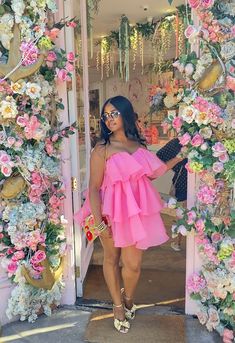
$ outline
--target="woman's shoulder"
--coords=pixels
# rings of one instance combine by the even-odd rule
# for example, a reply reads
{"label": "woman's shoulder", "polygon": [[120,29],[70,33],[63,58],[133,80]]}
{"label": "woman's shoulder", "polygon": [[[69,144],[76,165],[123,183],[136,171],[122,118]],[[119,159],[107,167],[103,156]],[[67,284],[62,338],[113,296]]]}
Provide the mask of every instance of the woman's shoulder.
{"label": "woman's shoulder", "polygon": [[96,143],[95,147],[92,149],[91,153],[91,157],[94,156],[99,156],[101,158],[105,158],[106,150],[106,144],[104,140],[100,140],[100,141]]}

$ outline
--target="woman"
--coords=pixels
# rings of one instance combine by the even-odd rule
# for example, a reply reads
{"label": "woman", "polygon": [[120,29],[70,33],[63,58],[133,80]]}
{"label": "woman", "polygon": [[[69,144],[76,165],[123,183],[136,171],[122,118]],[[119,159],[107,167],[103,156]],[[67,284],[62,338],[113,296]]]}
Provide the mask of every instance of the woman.
{"label": "woman", "polygon": [[[122,333],[127,333],[130,327],[129,319],[134,319],[136,307],[133,302],[134,293],[139,279],[143,251],[149,247],[165,243],[168,239],[160,214],[162,206],[160,197],[152,185],[150,180],[163,174],[180,160],[177,157],[165,164],[153,154],[146,150],[145,141],[140,137],[136,124],[136,117],[132,105],[128,99],[122,96],[117,96],[107,100],[103,107],[101,117],[101,142],[97,144],[91,154],[90,169],[89,195],[83,207],[74,217],[81,223],[91,212],[94,216],[96,227],[100,232],[100,237],[104,252],[103,270],[105,279],[113,301],[114,323],[115,328]],[[120,290],[121,286],[119,268],[120,257],[122,261],[122,275],[124,290]],[[106,216],[111,228],[107,227],[103,219]]]}

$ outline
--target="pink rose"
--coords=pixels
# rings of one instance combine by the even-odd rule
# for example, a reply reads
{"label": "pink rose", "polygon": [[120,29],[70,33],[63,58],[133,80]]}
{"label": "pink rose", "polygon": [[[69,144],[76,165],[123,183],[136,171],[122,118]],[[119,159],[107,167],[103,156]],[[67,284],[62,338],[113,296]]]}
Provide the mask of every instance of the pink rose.
{"label": "pink rose", "polygon": [[188,144],[191,140],[191,135],[190,137],[189,133],[185,133],[183,136],[179,137],[179,141],[182,146],[184,146]]}
{"label": "pink rose", "polygon": [[218,157],[225,154],[227,152],[226,149],[222,143],[218,142],[217,143],[216,142],[212,148],[213,152],[213,156],[216,157]]}
{"label": "pink rose", "polygon": [[65,67],[68,72],[72,72],[74,69],[74,67],[71,63],[67,62]]}
{"label": "pink rose", "polygon": [[72,21],[70,23],[69,21],[66,25],[69,27],[75,28],[77,26],[76,22]]}
{"label": "pink rose", "polygon": [[219,156],[219,161],[223,163],[228,162],[229,161],[229,157],[227,153],[223,154]]}
{"label": "pink rose", "polygon": [[16,252],[15,252],[12,258],[12,261],[15,262],[24,258],[25,257],[25,253],[21,250]]}
{"label": "pink rose", "polygon": [[10,262],[7,267],[7,269],[8,273],[12,275],[16,272],[17,268],[17,263],[15,262]]}
{"label": "pink rose", "polygon": [[1,152],[0,155],[0,163],[3,164],[9,164],[10,162],[10,156],[5,153],[6,152]]}
{"label": "pink rose", "polygon": [[32,264],[36,264],[40,263],[44,260],[46,259],[46,255],[44,251],[40,250],[38,250],[31,259],[30,261]]}
{"label": "pink rose", "polygon": [[70,62],[74,62],[75,58],[75,56],[73,52],[69,52],[67,55],[67,60]]}
{"label": "pink rose", "polygon": [[58,140],[59,136],[58,134],[54,134],[51,139],[53,141],[51,142],[56,142]]}
{"label": "pink rose", "polygon": [[189,25],[186,29],[184,35],[185,33],[185,37],[188,39],[191,37],[195,36],[197,34],[197,30],[193,25]]}
{"label": "pink rose", "polygon": [[23,145],[23,140],[22,139],[18,139],[15,143],[15,147],[19,148],[20,147]]}
{"label": "pink rose", "polygon": [[53,29],[49,31],[50,30],[46,30],[45,32],[46,36],[47,36],[53,41],[57,38],[58,34],[60,31],[61,30],[57,28],[53,28]]}
{"label": "pink rose", "polygon": [[214,163],[212,168],[215,173],[220,173],[222,170],[223,172],[224,166],[222,162],[216,162]]}
{"label": "pink rose", "polygon": [[8,166],[1,166],[1,172],[4,176],[9,177],[10,176],[12,172],[12,168]]}
{"label": "pink rose", "polygon": [[197,133],[192,139],[191,144],[196,147],[197,147],[203,144],[204,142],[204,140],[201,135]]}
{"label": "pink rose", "polygon": [[195,221],[196,217],[196,215],[195,211],[189,211],[187,214],[188,217],[187,222],[188,225],[192,225]]}
{"label": "pink rose", "polygon": [[28,118],[27,120],[24,116],[18,116],[17,119],[17,124],[22,127],[26,126],[28,122]]}
{"label": "pink rose", "polygon": [[204,231],[205,225],[204,220],[202,219],[198,219],[195,223],[195,227],[197,231],[197,232],[202,233]]}
{"label": "pink rose", "polygon": [[232,76],[227,76],[226,81],[226,88],[229,89],[230,89],[235,92],[235,78],[231,77]]}
{"label": "pink rose", "polygon": [[0,233],[0,241],[4,236],[4,234],[2,233]]}
{"label": "pink rose", "polygon": [[61,70],[57,70],[57,76],[59,80],[64,81],[68,81],[70,80],[70,76],[69,78],[67,70],[63,69],[59,69]]}
{"label": "pink rose", "polygon": [[201,4],[201,0],[188,0],[189,5],[190,7],[195,9],[199,7]]}
{"label": "pink rose", "polygon": [[181,128],[183,122],[182,118],[178,117],[175,117],[173,120],[172,125],[174,129],[176,129],[177,132],[179,132]]}
{"label": "pink rose", "polygon": [[201,0],[201,5],[202,7],[207,9],[212,7],[214,4],[214,0]]}
{"label": "pink rose", "polygon": [[53,62],[57,60],[57,56],[55,52],[54,51],[50,51],[47,56],[46,60],[50,62]]}
{"label": "pink rose", "polygon": [[7,141],[9,145],[10,146],[11,146],[15,143],[16,139],[13,137],[9,137],[8,136]]}
{"label": "pink rose", "polygon": [[223,343],[232,343],[233,339],[234,339],[234,335],[233,330],[228,330],[230,329],[225,328],[223,334]]}
{"label": "pink rose", "polygon": [[211,237],[213,243],[217,243],[223,239],[223,237],[220,233],[216,232],[214,232]]}

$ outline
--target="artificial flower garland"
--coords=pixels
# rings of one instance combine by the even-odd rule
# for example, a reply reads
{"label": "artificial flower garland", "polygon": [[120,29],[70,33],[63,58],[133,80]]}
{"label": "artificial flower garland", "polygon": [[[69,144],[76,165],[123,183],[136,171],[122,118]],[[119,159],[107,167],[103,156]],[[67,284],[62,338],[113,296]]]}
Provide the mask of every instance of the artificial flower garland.
{"label": "artificial flower garland", "polygon": [[202,267],[199,272],[191,275],[187,283],[187,290],[191,296],[198,304],[198,319],[209,331],[217,330],[223,338],[223,343],[230,343],[234,341],[235,320],[235,194],[235,151],[234,147],[235,141],[235,95],[235,75],[234,71],[235,57],[235,28],[234,24],[235,14],[235,6],[231,1],[197,0],[188,0],[189,5],[195,10],[200,20],[200,26],[189,25],[185,32],[186,37],[190,43],[200,42],[200,59],[194,52],[190,54],[181,56],[174,64],[185,77],[188,85],[180,102],[178,112],[170,112],[163,127],[175,130],[182,147],[182,155],[188,157],[187,168],[189,172],[198,173],[200,181],[197,193],[197,202],[195,207],[189,210],[177,209],[178,221],[172,228],[173,237],[180,233],[185,236],[190,232],[194,232],[199,253],[202,259]]}
{"label": "artificial flower garland", "polygon": [[[9,73],[0,78],[0,179],[1,184],[0,201],[0,247],[1,267],[5,269],[15,286],[9,299],[7,313],[10,318],[18,314],[21,320],[34,321],[39,313],[43,312],[49,315],[51,311],[51,307],[59,304],[63,287],[61,272],[56,274],[60,269],[63,257],[66,251],[66,243],[64,233],[65,222],[61,218],[61,212],[64,195],[64,189],[60,166],[62,140],[75,132],[76,126],[65,127],[59,122],[58,111],[63,105],[57,94],[56,83],[71,80],[71,74],[74,69],[75,57],[72,52],[68,53],[56,47],[54,42],[61,28],[67,25],[75,28],[76,24],[72,19],[51,24],[47,19],[47,14],[56,12],[56,5],[54,0],[36,1],[3,1],[0,6],[0,21],[1,63],[5,63],[8,57],[11,40],[15,38],[12,33],[14,25],[18,25],[21,39],[19,50],[23,56],[17,69],[33,66],[37,61],[41,50],[46,56],[37,73],[12,82],[13,73]],[[52,279],[48,281],[48,274]],[[40,287],[42,280],[44,287]]]}

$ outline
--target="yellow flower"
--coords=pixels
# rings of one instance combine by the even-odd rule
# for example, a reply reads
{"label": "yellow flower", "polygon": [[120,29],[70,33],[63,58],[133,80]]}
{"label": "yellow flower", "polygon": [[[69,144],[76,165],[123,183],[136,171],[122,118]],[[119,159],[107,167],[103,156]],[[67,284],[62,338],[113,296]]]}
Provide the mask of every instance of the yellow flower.
{"label": "yellow flower", "polygon": [[203,170],[203,164],[202,164],[198,162],[190,162],[190,169],[195,172],[199,172]]}
{"label": "yellow flower", "polygon": [[50,37],[42,37],[39,41],[38,45],[39,49],[44,49],[48,50],[52,49],[52,43],[50,39],[48,38]]}
{"label": "yellow flower", "polygon": [[6,100],[1,101],[0,111],[0,115],[5,119],[8,119],[15,118],[18,113],[17,107],[16,103],[12,97],[6,97]]}
{"label": "yellow flower", "polygon": [[26,82],[24,80],[20,80],[14,83],[12,81],[11,86],[11,88],[13,92],[14,93],[19,94],[23,94],[26,88]]}

